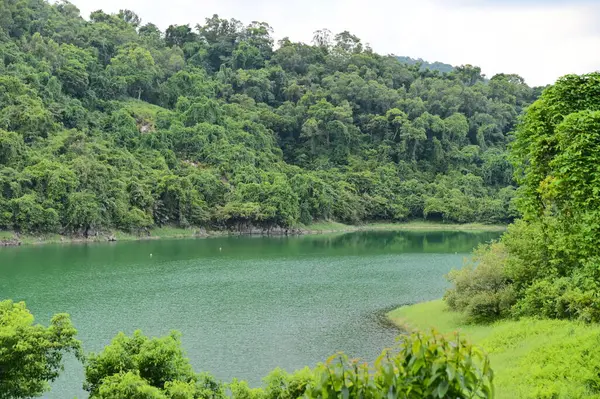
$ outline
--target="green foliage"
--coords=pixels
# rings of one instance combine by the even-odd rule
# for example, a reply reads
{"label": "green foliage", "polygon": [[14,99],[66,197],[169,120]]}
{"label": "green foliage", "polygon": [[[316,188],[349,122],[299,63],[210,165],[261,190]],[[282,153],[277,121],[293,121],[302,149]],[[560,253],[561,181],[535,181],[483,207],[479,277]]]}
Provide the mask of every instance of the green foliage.
{"label": "green foliage", "polygon": [[143,92],[151,88],[156,74],[155,63],[151,53],[146,49],[135,46],[120,49],[116,56],[111,59],[111,63],[107,69],[108,76],[114,81],[113,84],[121,90],[132,96],[136,96],[139,100]]}
{"label": "green foliage", "polygon": [[488,359],[480,350],[470,345],[457,335],[452,338],[446,338],[434,332],[433,334],[413,334],[400,337],[397,347],[383,352],[372,367],[357,360],[351,360],[342,353],[334,355],[313,370],[305,369],[290,375],[280,370],[275,370],[265,379],[266,387],[260,397],[260,391],[240,390],[240,384],[234,380],[235,392],[243,393],[233,398],[258,397],[283,399],[302,398],[365,398],[380,399],[389,397],[400,398],[474,398],[493,398],[493,373],[490,368]]}
{"label": "green foliage", "polygon": [[12,199],[9,203],[12,205],[13,225],[20,226],[22,231],[31,231],[52,232],[59,226],[59,218],[57,212],[52,208],[46,208],[40,202],[35,194],[26,194],[20,197]]}
{"label": "green foliage", "polygon": [[14,303],[8,300],[0,302],[0,398],[7,399],[29,398],[41,395],[49,389],[49,382],[54,381],[62,370],[62,360],[64,354],[69,353],[80,354],[80,342],[75,339],[76,331],[72,324],[68,315],[64,314],[54,315],[48,327],[34,324],[33,315],[29,312],[24,303]]}
{"label": "green foliage", "polygon": [[[600,282],[597,270],[599,234],[597,192],[599,186],[597,160],[594,155],[599,148],[600,126],[597,113],[600,108],[595,92],[600,85],[600,73],[581,76],[568,76],[558,81],[556,85],[546,90],[539,101],[528,114],[518,133],[515,149],[516,154],[528,161],[517,163],[522,173],[523,190],[520,200],[527,219],[532,227],[538,225],[542,233],[541,241],[546,249],[537,256],[545,265],[545,274],[533,277],[523,292],[524,299],[519,311],[528,314],[544,314],[551,317],[574,317],[590,321],[600,321],[599,305],[595,293]],[[547,303],[534,309],[545,297]]]}
{"label": "green foliage", "polygon": [[77,192],[70,194],[67,200],[67,226],[76,231],[84,229],[86,237],[89,230],[92,228],[100,225],[102,220],[99,206],[95,197],[92,193],[86,192]]}
{"label": "green foliage", "polygon": [[231,393],[231,398],[238,399],[261,399],[265,398],[265,394],[263,390],[259,388],[250,388],[246,381],[238,381],[237,379],[233,379],[233,380],[228,387]]}
{"label": "green foliage", "polygon": [[[473,298],[468,302],[478,302],[481,313],[494,304],[504,303],[492,313],[494,318],[510,315],[577,319],[589,322],[600,322],[600,304],[597,293],[600,287],[599,260],[600,225],[598,193],[600,189],[600,174],[598,154],[600,150],[600,104],[597,93],[600,88],[600,73],[579,76],[571,75],[562,78],[553,86],[546,89],[539,100],[529,107],[517,129],[512,149],[512,156],[520,186],[515,204],[524,217],[512,226],[501,240],[505,256],[499,257],[495,268],[511,301],[505,301],[503,288],[500,295],[496,286],[488,284],[489,261],[494,255],[494,245],[485,253],[481,263],[473,269],[455,273],[450,277],[455,286],[446,297],[451,308],[466,310],[472,315],[473,308],[456,297]],[[503,155],[488,152],[485,160],[486,180],[499,182],[509,169]],[[516,78],[508,76],[494,78],[493,86],[497,96],[510,98],[514,95],[504,84]],[[480,286],[481,296],[473,294],[471,286]],[[500,201],[511,204],[513,200],[506,198]]]}
{"label": "green foliage", "polygon": [[598,383],[599,352],[597,348],[600,337],[600,327],[596,324],[586,324],[576,321],[533,318],[522,318],[518,320],[503,320],[488,324],[474,324],[468,321],[461,312],[449,311],[442,300],[399,308],[387,315],[403,329],[408,325],[412,328],[427,329],[434,327],[445,333],[460,330],[462,335],[487,352],[494,371],[495,398],[502,399],[524,398],[529,399],[539,398],[548,399],[595,398],[599,396]]}
{"label": "green foliage", "polygon": [[448,73],[453,71],[454,67],[451,65],[440,62],[436,62],[430,63],[421,59],[414,59],[410,57],[402,56],[397,57],[400,62],[406,63],[410,65],[418,65],[422,71],[428,69],[432,71],[438,71],[442,73]]}
{"label": "green foliage", "polygon": [[315,374],[312,370],[307,367],[290,374],[280,369],[276,369],[269,374],[264,380],[265,384],[264,394],[265,398],[272,399],[278,398],[285,399],[290,399],[302,397],[307,391],[308,387],[315,383],[316,379]]}
{"label": "green foliage", "polygon": [[[493,396],[493,374],[486,356],[457,335],[448,339],[438,333],[401,335],[395,348],[384,350],[373,366],[350,359],[340,352],[312,370],[306,368],[291,374],[277,368],[264,379],[265,388],[250,388],[246,382],[234,380],[226,386],[218,382],[210,374],[195,374],[181,347],[180,335],[175,332],[163,338],[150,338],[137,331],[131,336],[120,333],[100,353],[90,353],[85,356],[85,388],[90,394],[90,398],[121,399],[222,399],[228,397],[239,399],[280,399],[358,397],[380,399],[387,397],[418,398],[488,398]],[[49,328],[33,324],[33,317],[22,302],[2,301],[0,307],[0,398],[12,399],[39,396],[49,389],[48,383],[56,379],[62,369],[62,355],[71,352],[80,357],[82,344],[74,338],[76,333],[67,314],[53,316]]]}
{"label": "green foliage", "polygon": [[447,277],[453,287],[446,292],[443,298],[452,310],[464,312],[472,322],[489,322],[509,315],[511,308],[515,301],[513,289],[505,269],[508,256],[505,244],[496,242],[485,246],[480,246],[464,268],[451,271]]}
{"label": "green foliage", "polygon": [[378,371],[375,379],[380,391],[388,393],[392,392],[397,396],[409,398],[442,398],[446,397],[459,398],[489,398],[494,396],[493,381],[493,374],[487,356],[479,349],[469,344],[457,334],[452,338],[447,338],[436,333],[429,335],[417,333],[402,338],[399,345],[398,352],[392,356],[387,352],[382,355],[376,364]]}
{"label": "green foliage", "polygon": [[[136,331],[131,338],[121,333],[99,354],[90,354],[86,361],[86,389],[94,396],[106,378],[114,375],[123,374],[123,380],[131,380],[137,374],[140,379],[147,381],[149,385],[162,388],[166,382],[181,379],[189,379],[193,374],[191,368],[180,347],[179,336],[174,333],[167,337],[160,339],[151,339],[143,335],[140,331]],[[124,373],[133,373],[128,376]]]}
{"label": "green foliage", "polygon": [[19,134],[12,132],[7,132],[3,130],[0,130],[0,163],[7,166],[13,164],[18,163],[23,156],[26,149],[23,142],[23,138]]}
{"label": "green foliage", "polygon": [[141,398],[215,398],[222,397],[222,386],[209,376],[194,373],[188,359],[184,357],[179,334],[174,332],[169,336],[161,338],[149,338],[143,335],[140,331],[136,331],[131,338],[121,333],[115,337],[109,345],[99,354],[92,353],[88,355],[85,364],[85,372],[86,378],[85,389],[90,392],[90,398],[128,398],[132,395]]}
{"label": "green foliage", "polygon": [[89,354],[86,363],[86,386],[91,398],[127,399],[131,398],[216,399],[228,397],[236,399],[281,399],[357,397],[379,399],[387,397],[418,398],[488,398],[493,397],[493,374],[486,356],[457,335],[449,339],[436,333],[407,335],[400,338],[397,347],[384,351],[372,367],[356,360],[351,360],[344,354],[336,354],[313,370],[306,368],[291,374],[279,369],[274,370],[264,380],[265,388],[250,388],[246,382],[234,379],[227,387],[229,392],[227,397],[224,387],[209,376],[194,374],[180,347],[179,337],[175,334],[159,339],[150,339],[137,332],[130,338],[121,333],[100,354]]}
{"label": "green foliage", "polygon": [[119,398],[144,399],[166,399],[167,397],[157,388],[150,385],[138,375],[128,371],[127,373],[115,374],[105,378],[97,393],[90,397],[102,399]]}
{"label": "green foliage", "polygon": [[243,23],[214,16],[195,26],[171,24],[164,34],[152,23],[141,26],[140,18],[130,9],[111,15],[99,10],[83,20],[75,6],[64,2],[22,1],[3,4],[1,31],[0,88],[0,226],[21,232],[94,233],[104,229],[120,229],[135,233],[157,226],[273,229],[324,220],[358,223],[381,220],[431,219],[452,222],[506,223],[518,216],[512,204],[511,173],[505,150],[520,111],[538,95],[516,75],[498,75],[486,82],[477,67],[464,66],[444,75],[398,61],[395,57],[378,55],[348,31],[334,35],[319,31],[314,46],[283,40],[276,48],[271,27],[263,22]]}

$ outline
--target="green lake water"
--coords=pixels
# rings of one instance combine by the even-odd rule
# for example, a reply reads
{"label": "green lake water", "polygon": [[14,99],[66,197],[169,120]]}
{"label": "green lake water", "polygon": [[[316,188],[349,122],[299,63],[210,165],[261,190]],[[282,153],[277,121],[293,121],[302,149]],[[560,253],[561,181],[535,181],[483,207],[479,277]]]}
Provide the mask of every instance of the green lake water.
{"label": "green lake water", "polygon": [[[392,345],[398,331],[383,322],[383,311],[398,305],[439,298],[447,285],[444,276],[451,268],[461,266],[464,258],[477,244],[497,238],[500,233],[438,232],[356,232],[340,235],[279,238],[261,237],[230,237],[203,239],[144,241],[107,244],[30,246],[0,249],[0,297],[26,302],[39,323],[47,324],[52,314],[62,312],[70,313],[86,351],[98,351],[120,331],[131,333],[138,328],[148,335],[164,335],[173,329],[181,331],[183,345],[196,370],[209,372],[227,382],[233,377],[249,380],[252,385],[259,385],[262,377],[278,365],[292,372],[306,365],[313,366],[339,350],[372,361],[384,347]],[[87,398],[82,388],[83,367],[69,357],[65,371],[45,398]]]}

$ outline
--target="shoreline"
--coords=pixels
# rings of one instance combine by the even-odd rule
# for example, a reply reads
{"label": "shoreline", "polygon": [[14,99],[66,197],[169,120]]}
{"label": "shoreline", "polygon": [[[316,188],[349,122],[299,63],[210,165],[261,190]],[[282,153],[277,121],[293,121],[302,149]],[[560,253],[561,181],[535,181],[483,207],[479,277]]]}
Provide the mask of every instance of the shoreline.
{"label": "shoreline", "polygon": [[323,223],[316,223],[305,228],[306,234],[323,234],[340,233],[362,231],[453,231],[476,232],[499,232],[506,231],[508,225],[489,225],[480,223],[450,224],[421,221],[412,221],[400,223],[369,223],[362,225],[347,225],[340,223],[333,222]]}
{"label": "shoreline", "polygon": [[203,228],[182,228],[170,227],[156,228],[149,231],[148,235],[142,235],[118,231],[107,231],[87,238],[80,236],[72,236],[56,234],[22,234],[12,231],[0,231],[0,247],[39,245],[52,244],[79,244],[127,241],[138,241],[168,239],[193,239],[232,236],[295,236],[337,234],[364,231],[445,231],[484,232],[498,232],[507,230],[505,225],[488,225],[476,223],[462,224],[447,224],[431,222],[414,221],[402,223],[370,223],[362,225],[350,225],[334,222],[317,223],[307,226],[296,227],[288,229],[275,229],[271,231],[251,228],[241,232],[225,230],[207,230]]}

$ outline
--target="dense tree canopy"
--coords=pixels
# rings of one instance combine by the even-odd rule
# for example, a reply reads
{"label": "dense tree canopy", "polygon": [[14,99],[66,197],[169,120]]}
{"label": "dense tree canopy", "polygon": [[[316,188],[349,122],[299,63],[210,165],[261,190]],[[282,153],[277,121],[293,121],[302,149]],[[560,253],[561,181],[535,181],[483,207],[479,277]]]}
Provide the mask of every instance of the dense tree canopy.
{"label": "dense tree canopy", "polygon": [[486,79],[476,67],[465,65],[445,73],[399,62],[395,57],[378,55],[349,31],[334,35],[326,30],[316,32],[313,46],[284,39],[275,46],[269,24],[223,19],[216,15],[195,26],[173,25],[163,32],[128,9],[112,15],[98,10],[83,20],[75,6],[65,1],[51,4],[43,0],[7,1],[0,8],[0,229],[88,234],[105,229],[139,230],[167,224],[180,226],[205,225],[224,228],[290,226],[325,219],[354,223],[382,219],[399,221],[414,218],[461,222],[508,222],[515,217],[510,163],[504,151],[519,114],[538,95],[519,76],[502,74]]}
{"label": "dense tree canopy", "polygon": [[538,100],[529,107],[516,131],[512,152],[519,189],[517,204],[523,218],[511,226],[501,241],[478,253],[479,266],[450,274],[455,287],[447,293],[446,298],[452,307],[467,310],[475,318],[491,319],[510,315],[517,316],[526,315],[600,322],[600,245],[600,158],[600,72],[582,76],[569,75],[559,79],[555,85],[546,89]]}

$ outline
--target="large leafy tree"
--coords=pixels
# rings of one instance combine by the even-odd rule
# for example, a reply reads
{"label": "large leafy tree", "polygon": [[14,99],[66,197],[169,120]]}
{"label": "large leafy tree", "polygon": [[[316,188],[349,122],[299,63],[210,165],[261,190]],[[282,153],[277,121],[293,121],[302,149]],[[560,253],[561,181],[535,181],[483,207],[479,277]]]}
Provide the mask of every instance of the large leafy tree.
{"label": "large leafy tree", "polygon": [[110,78],[117,81],[129,95],[136,97],[140,99],[143,93],[151,89],[158,72],[152,55],[148,50],[138,46],[132,46],[120,49],[116,56],[111,61],[108,70]]}
{"label": "large leafy tree", "polygon": [[[600,73],[579,76],[566,76],[544,92],[542,96],[529,110],[517,133],[514,150],[521,191],[520,202],[526,220],[535,223],[541,223],[545,232],[548,261],[553,267],[555,277],[572,276],[588,262],[593,262],[599,255],[597,243],[600,238],[600,225],[597,221],[599,206],[597,199],[600,185],[600,172],[596,158],[600,145],[600,102],[596,95],[600,87]],[[596,285],[600,282],[594,279]]]}
{"label": "large leafy tree", "polygon": [[[454,307],[471,313],[474,318],[482,317],[489,318],[511,315],[530,315],[557,318],[570,318],[596,322],[600,320],[600,302],[597,294],[600,287],[600,277],[598,273],[600,231],[599,212],[600,172],[598,155],[600,148],[600,73],[593,73],[581,76],[569,75],[558,80],[556,84],[546,89],[538,100],[528,108],[516,132],[512,150],[517,179],[520,185],[516,203],[524,218],[511,226],[502,240],[502,245],[494,245],[480,255],[480,264],[477,268],[456,274],[451,277],[456,286],[449,296],[461,299],[454,302]],[[487,153],[484,159],[485,174],[490,183],[500,185],[508,168],[500,152]],[[502,85],[515,78],[500,77]],[[502,257],[502,262],[493,261]]]}

